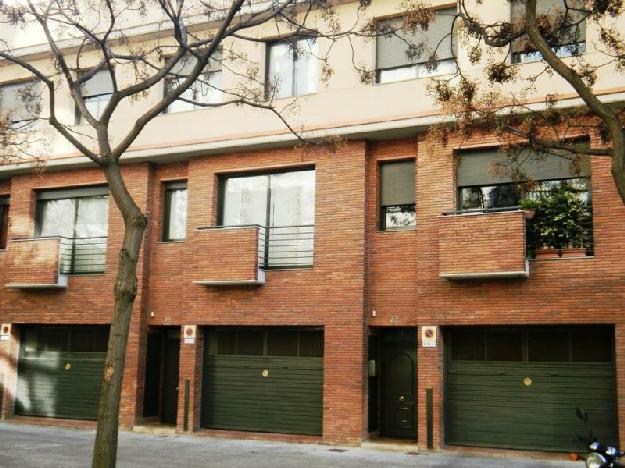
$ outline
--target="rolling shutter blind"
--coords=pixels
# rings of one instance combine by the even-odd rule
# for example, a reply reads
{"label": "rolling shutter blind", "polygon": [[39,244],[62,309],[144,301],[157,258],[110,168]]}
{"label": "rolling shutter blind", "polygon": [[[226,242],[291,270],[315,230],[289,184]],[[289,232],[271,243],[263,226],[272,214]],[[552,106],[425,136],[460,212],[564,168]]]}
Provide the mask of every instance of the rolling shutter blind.
{"label": "rolling shutter blind", "polygon": [[[586,23],[582,19],[584,14],[576,9],[584,9],[584,0],[579,0],[564,0],[537,0],[537,16],[562,15],[566,10],[566,3],[569,7],[567,14],[567,22],[573,25],[566,33],[562,30],[561,38],[557,44],[551,44],[552,46],[565,45],[574,43],[585,42],[586,38]],[[526,8],[525,3],[522,2],[512,3],[512,19],[513,23],[524,22]],[[521,52],[527,49],[527,39],[524,37],[512,42],[512,48],[513,52]]]}
{"label": "rolling shutter blind", "polygon": [[406,205],[415,203],[415,160],[411,161],[406,161],[389,163],[385,163],[380,166],[380,181],[381,185],[380,202],[382,206]]}
{"label": "rolling shutter blind", "polygon": [[102,70],[98,72],[90,79],[85,82],[82,87],[82,91],[83,97],[88,97],[108,94],[112,94],[114,90],[110,74],[108,70]]}
{"label": "rolling shutter blind", "polygon": [[[383,20],[378,23],[378,34],[383,34],[387,31],[395,31],[378,37],[376,47],[376,65],[378,69],[394,68],[428,61],[431,55],[437,47],[436,54],[437,60],[444,60],[453,57],[453,47],[455,46],[451,33],[456,10],[455,8],[438,10],[435,18],[429,25],[428,30],[424,31],[418,28],[413,31],[402,30],[403,17]],[[425,47],[419,57],[410,57],[410,46],[418,48],[421,44]]]}
{"label": "rolling shutter blind", "polygon": [[37,197],[38,200],[49,200],[73,198],[80,197],[103,196],[108,195],[109,191],[107,186],[92,186],[94,187],[89,187],[69,189],[54,190],[38,192]]}
{"label": "rolling shutter blind", "polygon": [[[544,180],[570,178],[589,176],[591,171],[586,157],[578,167],[569,160],[553,155],[542,155],[534,153],[529,150],[524,150],[518,158],[513,161],[505,154],[493,149],[471,151],[462,152],[459,157],[457,172],[457,183],[459,187],[474,186],[486,186],[504,183],[514,182],[509,169],[518,169],[521,175],[533,180]],[[514,163],[519,162],[518,166]]]}

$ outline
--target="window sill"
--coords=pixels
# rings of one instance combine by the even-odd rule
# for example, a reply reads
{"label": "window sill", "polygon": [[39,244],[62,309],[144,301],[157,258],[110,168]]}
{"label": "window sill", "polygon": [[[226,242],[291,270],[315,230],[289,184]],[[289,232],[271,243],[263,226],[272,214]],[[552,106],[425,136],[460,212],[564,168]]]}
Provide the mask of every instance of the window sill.
{"label": "window sill", "polygon": [[416,226],[412,227],[401,228],[387,229],[377,229],[376,232],[382,234],[387,233],[391,233],[412,232],[416,232],[417,230]]}
{"label": "window sill", "polygon": [[528,258],[528,260],[533,262],[536,261],[540,262],[561,261],[572,260],[589,259],[593,259],[596,257],[593,255],[586,255],[584,256],[565,256],[561,257],[539,258]]}
{"label": "window sill", "polygon": [[[316,92],[312,92],[303,94],[292,95],[280,97],[277,97],[273,98],[273,102],[281,102],[290,99],[300,98],[314,96],[319,94],[319,91],[314,91]],[[269,99],[267,96],[265,97]]]}
{"label": "window sill", "polygon": [[185,240],[187,239],[182,239],[178,240],[162,240],[157,242],[157,244],[181,244],[187,241]]}

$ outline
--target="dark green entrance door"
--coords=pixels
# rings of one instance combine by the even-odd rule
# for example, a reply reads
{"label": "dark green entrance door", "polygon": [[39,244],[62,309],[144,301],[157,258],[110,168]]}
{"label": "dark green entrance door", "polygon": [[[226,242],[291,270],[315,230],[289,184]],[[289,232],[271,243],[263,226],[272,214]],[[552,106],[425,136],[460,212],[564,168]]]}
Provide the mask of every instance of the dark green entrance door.
{"label": "dark green entrance door", "polygon": [[585,326],[580,327],[557,327],[461,328],[448,330],[445,336],[446,354],[445,431],[446,444],[535,450],[582,451],[586,447],[576,439],[588,435],[588,429],[576,416],[576,408],[585,409],[595,436],[604,443],[613,444],[618,442],[617,431],[616,386],[613,354],[613,328]]}
{"label": "dark green entrance door", "polygon": [[37,326],[22,329],[20,354],[18,366],[18,383],[16,396],[15,413],[21,415],[77,419],[96,419],[108,338],[108,326]]}
{"label": "dark green entrance door", "polygon": [[318,329],[291,329],[269,328],[260,329],[240,328],[214,330],[207,334],[202,403],[202,426],[206,428],[317,435],[321,435],[323,407],[323,331]]}
{"label": "dark green entrance door", "polygon": [[416,439],[416,395],[417,371],[416,366],[417,332],[414,328],[405,330],[388,330],[383,333],[381,339],[381,418],[380,435],[384,437]]}

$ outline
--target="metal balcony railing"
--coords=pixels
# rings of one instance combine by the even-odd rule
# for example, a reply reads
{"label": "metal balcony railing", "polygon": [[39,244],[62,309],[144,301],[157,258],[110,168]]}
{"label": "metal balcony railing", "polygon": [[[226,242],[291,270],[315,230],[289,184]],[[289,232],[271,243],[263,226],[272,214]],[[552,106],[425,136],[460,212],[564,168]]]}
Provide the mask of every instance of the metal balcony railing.
{"label": "metal balcony railing", "polygon": [[61,237],[61,242],[60,265],[59,272],[63,274],[80,274],[103,273],[105,270],[107,246],[108,237],[97,237],[71,238]]}
{"label": "metal balcony railing", "polygon": [[293,225],[291,226],[280,226],[260,227],[259,232],[259,266],[263,269],[280,269],[309,267],[313,265],[314,247],[314,225]]}

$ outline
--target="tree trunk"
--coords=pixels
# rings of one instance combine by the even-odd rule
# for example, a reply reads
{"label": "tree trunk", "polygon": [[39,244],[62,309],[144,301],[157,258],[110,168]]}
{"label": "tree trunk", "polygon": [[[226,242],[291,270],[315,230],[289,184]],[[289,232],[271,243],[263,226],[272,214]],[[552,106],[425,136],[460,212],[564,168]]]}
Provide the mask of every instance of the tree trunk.
{"label": "tree trunk", "polygon": [[118,420],[126,351],[133,305],[137,292],[137,281],[136,272],[138,258],[147,222],[146,217],[136,205],[128,192],[121,175],[119,165],[112,164],[104,169],[111,193],[124,219],[124,236],[122,248],[119,255],[119,262],[114,291],[115,308],[111,324],[107,353],[98,412],[97,428],[92,461],[92,468],[115,468],[118,438]]}

